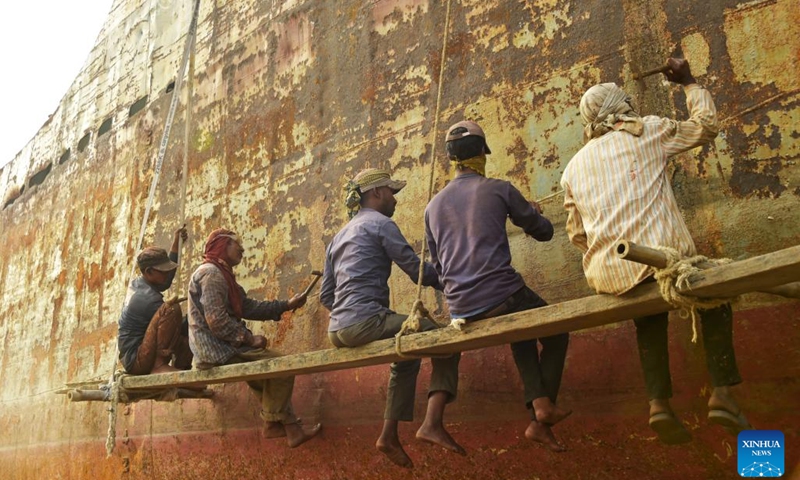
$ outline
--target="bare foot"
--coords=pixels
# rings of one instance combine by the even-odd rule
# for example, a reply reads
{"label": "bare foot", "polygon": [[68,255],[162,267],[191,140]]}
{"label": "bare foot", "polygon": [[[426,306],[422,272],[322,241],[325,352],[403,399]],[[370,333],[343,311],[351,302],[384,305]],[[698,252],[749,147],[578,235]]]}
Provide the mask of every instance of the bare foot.
{"label": "bare foot", "polygon": [[461,455],[466,455],[466,450],[457,443],[443,427],[433,427],[423,424],[416,433],[416,439],[426,442],[438,445]]}
{"label": "bare foot", "polygon": [[552,451],[558,453],[566,451],[566,447],[557,440],[552,432],[551,428],[547,425],[533,421],[532,420],[525,432],[525,437],[528,439],[542,444]]}
{"label": "bare foot", "polygon": [[561,408],[551,402],[549,398],[544,397],[533,400],[533,405],[537,422],[546,424],[551,426],[556,424],[568,417],[573,412],[570,410]]}
{"label": "bare foot", "polygon": [[379,438],[376,444],[376,449],[385,455],[393,463],[401,467],[410,469],[413,468],[413,463],[404,450],[398,440]]}
{"label": "bare foot", "polygon": [[170,365],[165,363],[152,369],[151,374],[168,373],[181,371],[181,370]]}
{"label": "bare foot", "polygon": [[287,442],[290,448],[295,448],[309,440],[318,434],[322,427],[321,423],[309,426],[302,425],[295,423],[291,424],[285,424],[284,427],[287,438]]}
{"label": "bare foot", "polygon": [[287,435],[284,426],[281,422],[275,422],[271,421],[265,423],[264,432],[264,437],[268,439],[275,438],[286,437]]}

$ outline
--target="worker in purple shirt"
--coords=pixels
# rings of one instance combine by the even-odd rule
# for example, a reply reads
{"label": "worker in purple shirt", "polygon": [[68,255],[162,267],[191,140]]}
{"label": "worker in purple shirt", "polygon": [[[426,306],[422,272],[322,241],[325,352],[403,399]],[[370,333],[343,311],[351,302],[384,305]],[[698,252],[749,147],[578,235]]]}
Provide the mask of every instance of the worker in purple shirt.
{"label": "worker in purple shirt", "polygon": [[[371,168],[361,172],[348,182],[346,203],[351,219],[336,235],[327,248],[320,298],[320,303],[330,311],[329,340],[338,348],[355,347],[375,341],[395,337],[407,316],[391,310],[388,281],[393,262],[416,283],[421,262],[392,219],[397,201],[394,197],[407,183],[391,179],[389,171]],[[399,442],[398,421],[413,421],[416,381],[420,366],[420,359],[395,362],[391,366],[383,428],[375,447],[394,463],[405,468],[413,468],[413,463]],[[460,353],[444,358],[434,358],[425,420],[415,435],[417,439],[442,446],[457,453],[465,454],[464,449],[453,440],[442,424],[445,405],[456,399]],[[430,264],[424,263],[423,285],[442,290],[436,272]],[[421,319],[421,331],[438,328],[432,321]]]}
{"label": "worker in purple shirt", "polygon": [[[483,130],[474,122],[462,121],[449,128],[446,138],[446,153],[455,166],[455,177],[428,205],[425,212],[426,233],[433,264],[443,285],[451,317],[471,321],[484,319],[545,306],[546,302],[525,285],[523,278],[511,265],[511,255],[506,230],[506,219],[524,230],[526,234],[539,241],[549,241],[553,235],[553,227],[536,203],[527,201],[510,182],[485,177],[486,154],[491,154]],[[568,416],[572,412],[556,405],[568,343],[567,333],[537,339],[543,350],[539,353],[536,339],[511,343],[511,350],[525,389],[525,402],[532,419],[525,432],[527,438],[544,444],[553,451],[564,451],[565,447],[553,435],[551,427]]]}

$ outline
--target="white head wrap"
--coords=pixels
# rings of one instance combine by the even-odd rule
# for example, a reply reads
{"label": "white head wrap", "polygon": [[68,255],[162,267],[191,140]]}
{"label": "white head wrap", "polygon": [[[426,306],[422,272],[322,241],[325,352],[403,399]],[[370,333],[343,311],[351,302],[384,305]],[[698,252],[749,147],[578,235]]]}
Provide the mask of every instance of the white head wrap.
{"label": "white head wrap", "polygon": [[584,126],[584,142],[588,143],[591,139],[599,137],[613,130],[617,131],[621,130],[626,131],[636,136],[640,136],[643,131],[643,124],[640,117],[633,109],[629,102],[630,98],[623,90],[613,83],[603,83],[591,87],[583,96],[580,103],[580,112]]}

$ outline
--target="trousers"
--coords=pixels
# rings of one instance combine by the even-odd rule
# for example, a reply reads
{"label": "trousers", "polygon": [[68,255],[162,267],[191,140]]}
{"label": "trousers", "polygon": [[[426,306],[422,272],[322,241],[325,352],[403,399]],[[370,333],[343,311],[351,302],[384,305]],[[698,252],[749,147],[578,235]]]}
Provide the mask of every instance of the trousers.
{"label": "trousers", "polygon": [[135,375],[145,375],[150,374],[159,358],[167,363],[172,355],[175,355],[175,367],[181,369],[191,368],[193,355],[189,347],[188,338],[181,333],[183,318],[180,304],[171,304],[165,301],[153,316],[146,331],[141,344],[137,350],[135,360],[132,367],[128,373]]}
{"label": "trousers", "polygon": [[[673,396],[669,363],[668,340],[668,312],[634,319],[640,360],[644,375],[646,389],[650,399],[667,399]],[[729,303],[714,309],[699,311],[703,344],[706,354],[706,364],[714,387],[729,386],[741,383],[742,379],[738,371],[733,344],[732,319],[732,310]]]}
{"label": "trousers", "polygon": [[[417,378],[421,363],[420,358],[391,363],[384,419],[412,422],[414,413],[414,402]],[[361,346],[377,340],[391,338],[399,331],[407,316],[393,313],[383,313],[334,332],[329,332],[329,338],[332,344],[338,348]],[[460,352],[445,358],[432,358],[432,371],[429,392],[443,391],[448,394],[448,404],[456,399],[458,383],[458,366],[460,359]],[[440,327],[426,319],[420,321],[422,331],[429,331]]]}
{"label": "trousers", "polygon": [[[516,367],[524,385],[525,406],[530,411],[531,417],[535,421],[535,414],[532,403],[534,399],[547,397],[555,404],[560,387],[569,339],[569,333],[564,333],[551,336],[511,343],[510,346]],[[469,322],[542,307],[548,304],[534,292],[526,286],[516,292],[501,303],[480,314],[467,318]],[[538,348],[537,342],[542,345],[541,354]]]}

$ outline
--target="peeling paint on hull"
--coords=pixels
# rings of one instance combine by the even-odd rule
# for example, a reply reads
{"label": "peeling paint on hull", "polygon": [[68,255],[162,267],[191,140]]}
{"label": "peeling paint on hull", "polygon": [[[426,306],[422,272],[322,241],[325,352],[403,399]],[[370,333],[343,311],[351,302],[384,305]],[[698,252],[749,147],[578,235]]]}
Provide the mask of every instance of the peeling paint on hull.
{"label": "peeling paint on hull", "polygon": [[[439,76],[445,4],[423,0],[202,2],[196,57],[187,196],[188,254],[175,284],[183,286],[200,259],[204,237],[221,224],[240,232],[247,252],[236,274],[254,298],[286,297],[306,286],[308,272],[321,266],[325,245],[345,222],[341,185],[362,167],[389,167],[410,184],[399,198],[395,219],[413,246],[420,247],[431,141],[440,142],[448,124],[467,116],[483,124],[494,152],[487,167],[488,175],[511,180],[532,200],[556,192],[562,169],[582,144],[577,102],[585,89],[598,81],[616,81],[632,93],[642,113],[685,116],[683,93],[653,77],[637,83],[630,76],[677,52],[688,56],[697,77],[716,100],[723,130],[714,144],[680,156],[673,162],[672,184],[700,251],[711,256],[744,257],[799,244],[800,169],[800,7],[795,0],[712,0],[701,5],[669,0],[607,2],[570,0],[453,2],[444,77]],[[619,324],[573,335],[561,398],[576,414],[555,431],[573,450],[554,456],[522,439],[526,416],[517,399],[522,390],[507,349],[500,347],[464,354],[459,401],[447,411],[452,430],[471,452],[465,459],[412,443],[413,426],[402,429],[418,468],[411,474],[391,468],[374,450],[385,394],[386,366],[298,378],[295,399],[301,416],[326,423],[324,436],[295,451],[260,438],[255,404],[243,385],[219,386],[214,403],[186,400],[170,405],[142,402],[127,409],[120,419],[118,452],[104,461],[105,405],[73,404],[52,393],[66,383],[105,378],[112,370],[117,317],[152,174],[151,169],[170,99],[192,2],[117,0],[84,68],[48,122],[0,174],[2,241],[0,250],[0,477],[18,478],[209,478],[311,478],[735,478],[735,443],[705,423],[706,378],[701,350],[688,343],[687,325],[676,319],[670,332],[677,407],[692,428],[695,443],[674,449],[658,446],[646,426],[646,406],[631,325]],[[738,306],[736,343],[745,383],[741,402],[755,425],[785,431],[788,468],[800,465],[798,306],[751,294]],[[580,269],[580,257],[563,233],[564,213],[556,201],[543,206],[557,228],[553,242],[539,245],[510,228],[515,267],[550,304],[589,294]],[[179,222],[184,101],[178,114],[145,242],[164,245]],[[282,351],[295,352],[327,348],[326,313],[314,300],[278,324],[251,324]],[[416,287],[402,275],[390,278],[393,308],[409,310]],[[436,158],[436,190],[445,186],[450,173],[446,160]],[[447,315],[441,298],[427,291],[424,300],[439,316]],[[442,87],[441,131],[433,132],[437,88]],[[146,96],[146,108],[131,116],[130,107]],[[98,127],[112,117],[112,130],[99,136]]]}

